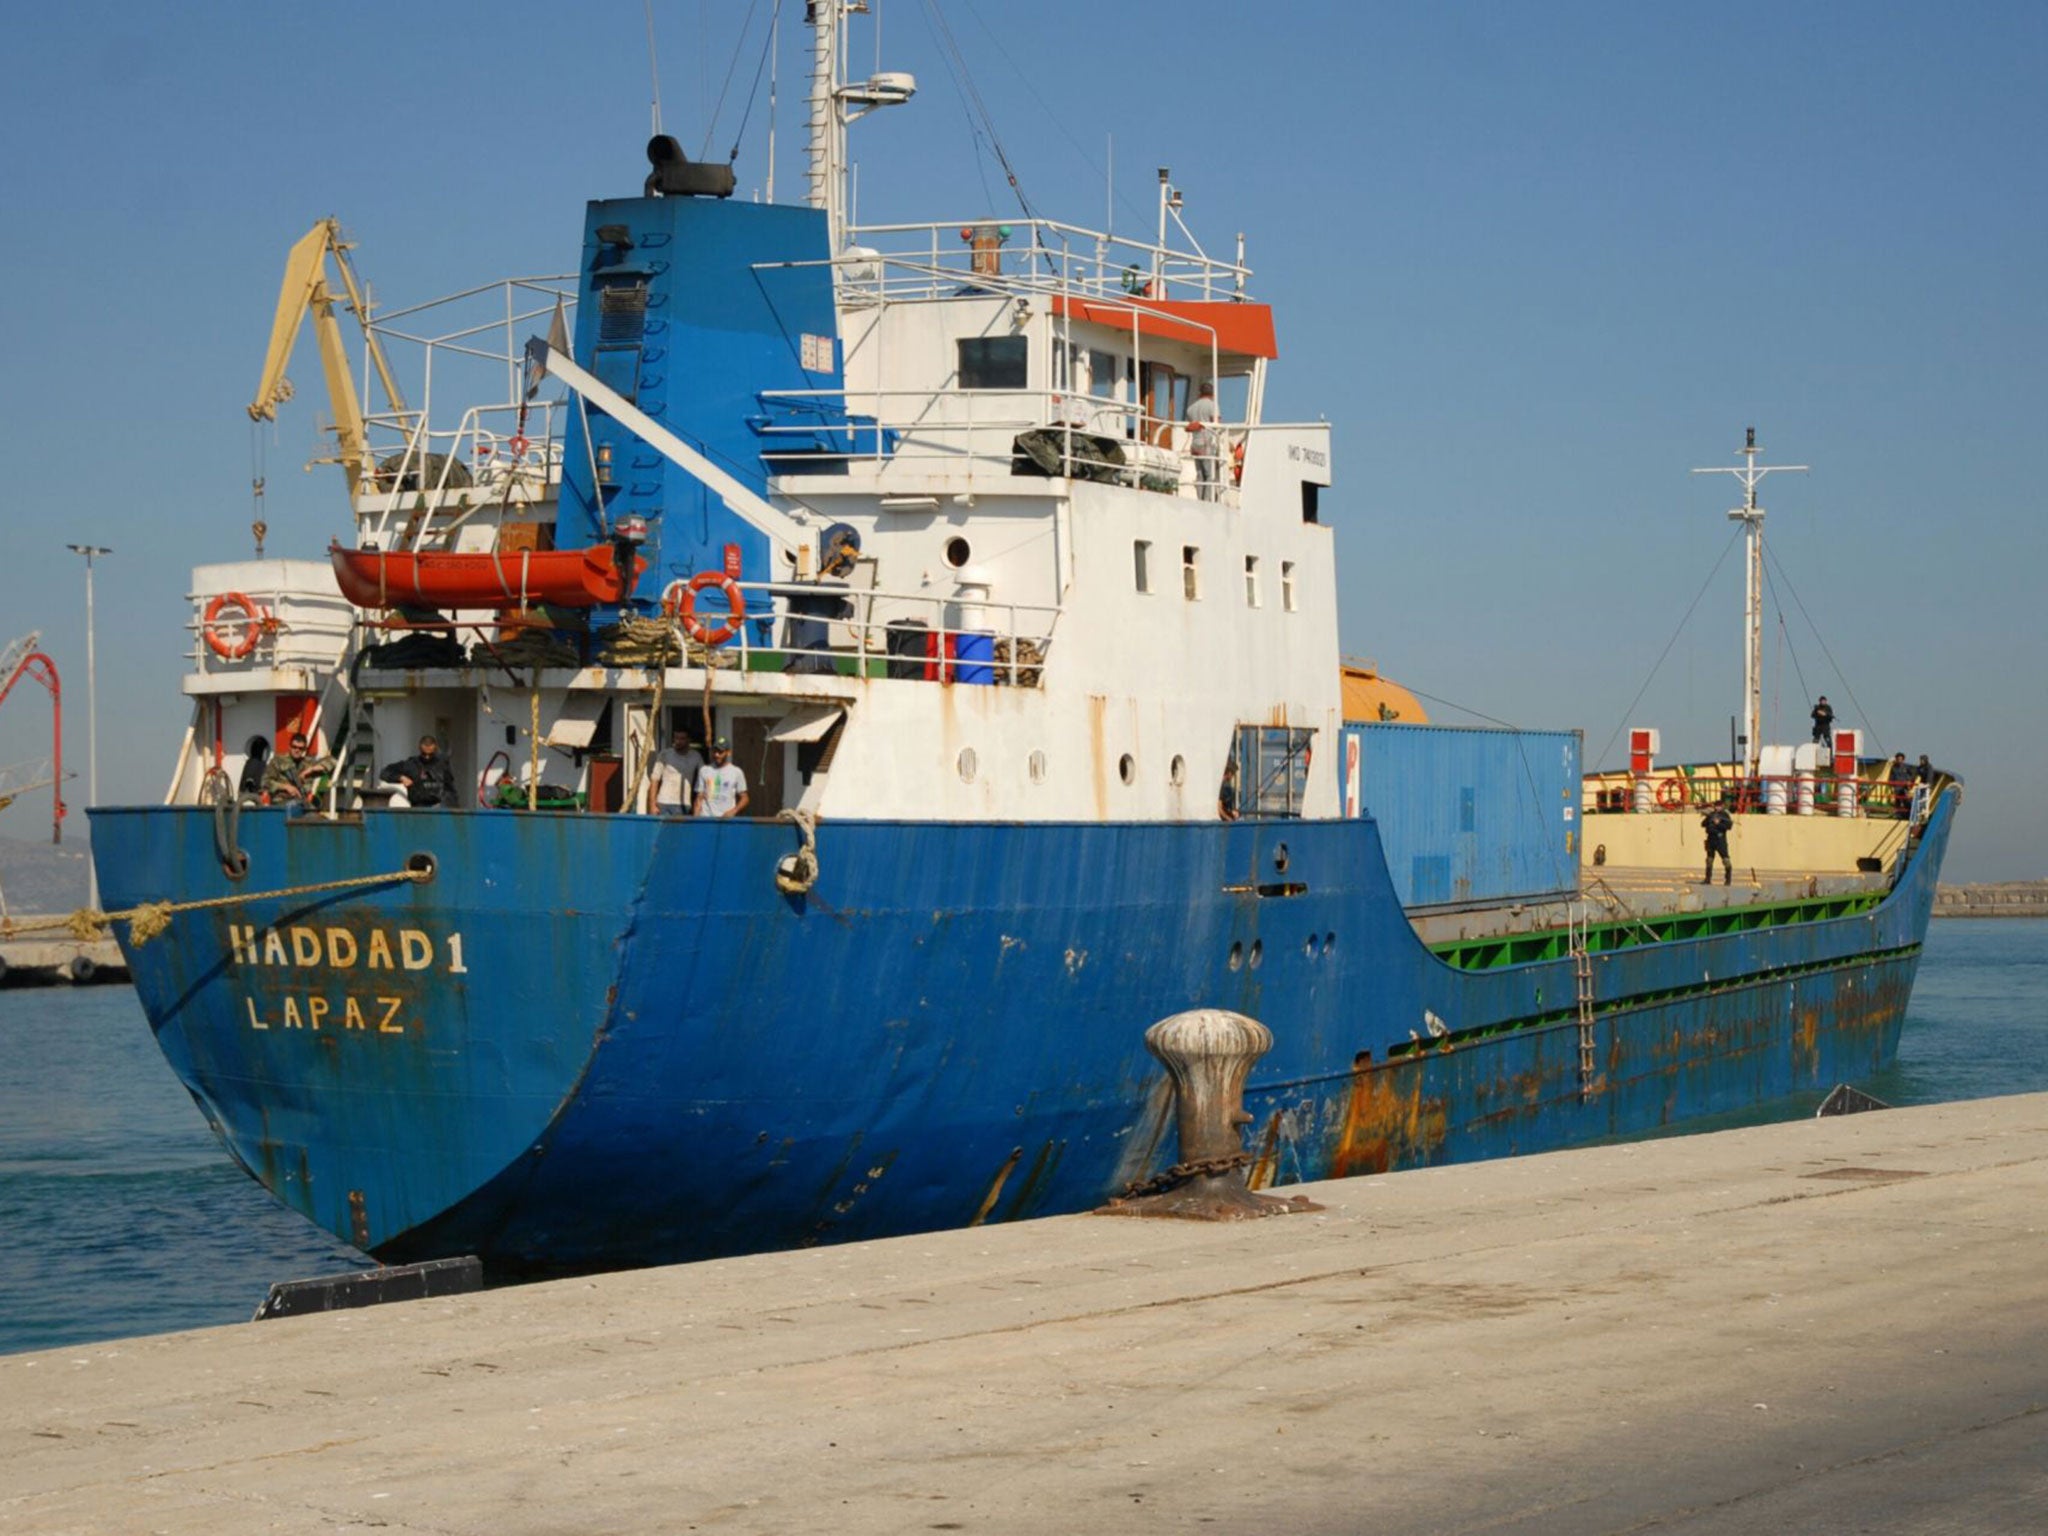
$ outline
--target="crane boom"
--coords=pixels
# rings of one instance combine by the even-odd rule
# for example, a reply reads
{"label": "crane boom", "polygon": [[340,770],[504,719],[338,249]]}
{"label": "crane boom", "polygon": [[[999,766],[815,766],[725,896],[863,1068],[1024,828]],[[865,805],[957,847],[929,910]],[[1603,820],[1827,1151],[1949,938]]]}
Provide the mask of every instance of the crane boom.
{"label": "crane boom", "polygon": [[362,326],[367,352],[392,409],[402,412],[406,406],[370,324],[367,302],[350,260],[337,218],[318,221],[289,251],[263,370],[249,413],[252,420],[275,420],[277,406],[294,395],[286,371],[302,321],[311,314],[334,418],[340,460],[353,496],[371,463],[365,421],[352,378],[335,309],[338,295],[328,286],[327,259],[331,253],[340,274],[341,298]]}
{"label": "crane boom", "polygon": [[[67,810],[63,798],[61,681],[54,662],[47,655],[35,649],[40,637],[39,632],[32,632],[0,648],[0,705],[4,703],[16,684],[24,675],[35,679],[50,693],[52,712],[52,753],[49,762],[50,781],[54,786],[53,795],[52,843],[61,843],[62,822]],[[4,774],[0,774],[0,806],[37,784],[9,785]]]}

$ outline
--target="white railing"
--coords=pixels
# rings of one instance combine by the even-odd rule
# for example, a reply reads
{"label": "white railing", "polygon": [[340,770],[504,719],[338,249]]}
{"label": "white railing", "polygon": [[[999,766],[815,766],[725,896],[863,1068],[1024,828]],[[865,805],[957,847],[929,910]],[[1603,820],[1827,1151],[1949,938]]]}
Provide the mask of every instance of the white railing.
{"label": "white railing", "polygon": [[[982,218],[951,222],[857,226],[848,233],[852,249],[835,263],[844,298],[882,300],[954,297],[964,288],[989,292],[1064,291],[1094,299],[1244,300],[1251,269],[1242,264],[1050,220],[1002,220]],[[1008,228],[1009,240],[992,240],[993,230]]]}
{"label": "white railing", "polygon": [[[722,647],[737,654],[742,671],[779,671],[840,675],[842,662],[853,677],[881,676],[957,683],[1038,686],[1061,610],[1059,606],[857,588],[825,582],[735,582],[747,611]],[[694,615],[701,635],[728,626],[727,613],[707,603]],[[663,595],[664,610],[673,612],[682,583],[677,582]]]}
{"label": "white railing", "polygon": [[[407,406],[364,415],[371,462],[358,494],[359,523],[386,547],[395,517],[409,546],[450,532],[449,511],[463,521],[458,492],[482,490],[494,503],[524,505],[547,498],[559,476],[567,406],[540,402],[522,403],[524,346],[528,337],[550,328],[558,302],[566,315],[574,309],[576,277],[572,274],[503,280],[378,315],[370,326],[408,393]],[[453,430],[432,428],[436,395],[461,401],[494,400],[500,403],[468,406]],[[371,382],[366,371],[361,387],[367,402]]]}
{"label": "white railing", "polygon": [[[1048,475],[1099,479],[1173,494],[1196,495],[1201,481],[1186,424],[1161,420],[1126,398],[1041,390],[795,390],[763,392],[763,401],[796,401],[840,407],[837,416],[815,415],[761,428],[769,444],[762,453],[777,474],[802,475],[805,463],[832,456],[844,461],[922,465],[938,471],[1009,477],[1020,456],[1031,457],[1017,442],[1024,433],[1045,433],[1056,454],[1037,468]],[[1262,429],[1254,423],[1219,422],[1215,480],[1234,491],[1237,447]],[[822,455],[811,445],[822,432],[845,438],[847,448],[840,455]],[[780,455],[774,445],[779,436],[806,443]]]}

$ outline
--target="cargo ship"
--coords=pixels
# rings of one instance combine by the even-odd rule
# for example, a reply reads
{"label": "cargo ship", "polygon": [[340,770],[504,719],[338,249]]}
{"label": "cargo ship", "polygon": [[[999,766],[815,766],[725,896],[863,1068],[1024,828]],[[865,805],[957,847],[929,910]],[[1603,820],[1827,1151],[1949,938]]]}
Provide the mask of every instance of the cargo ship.
{"label": "cargo ship", "polygon": [[[104,901],[119,934],[157,1043],[232,1157],[282,1202],[380,1261],[475,1255],[497,1276],[566,1273],[1013,1220],[1098,1206],[1174,1162],[1168,1092],[1145,1029],[1187,1008],[1225,1008],[1264,1022],[1275,1041],[1245,1085],[1244,1176],[1252,1188],[1563,1147],[1755,1106],[1873,1074],[1894,1055],[1961,786],[1947,773],[1902,787],[1849,730],[1791,748],[1761,742],[1750,679],[1747,735],[1723,762],[1662,764],[1655,730],[1633,730],[1627,769],[1588,772],[1578,732],[1448,728],[1338,643],[1335,541],[1343,532],[1328,425],[1267,418],[1279,325],[1246,266],[1172,237],[1183,200],[1162,174],[1156,239],[1033,219],[858,227],[847,220],[845,137],[851,118],[909,98],[909,77],[844,78],[841,4],[811,5],[813,134],[802,206],[734,200],[732,174],[655,137],[641,193],[589,203],[574,274],[471,290],[384,328],[363,301],[331,220],[294,249],[256,414],[274,407],[301,317],[320,330],[352,516],[324,560],[255,556],[199,567],[190,584],[190,721],[162,804],[95,809],[91,828]],[[687,815],[655,790],[678,734],[745,773],[738,815]],[[1701,813],[1727,800],[1738,882],[1698,883]],[[383,399],[357,399],[337,314],[353,308]],[[1742,462],[1755,558],[1761,466],[1752,437]]]}

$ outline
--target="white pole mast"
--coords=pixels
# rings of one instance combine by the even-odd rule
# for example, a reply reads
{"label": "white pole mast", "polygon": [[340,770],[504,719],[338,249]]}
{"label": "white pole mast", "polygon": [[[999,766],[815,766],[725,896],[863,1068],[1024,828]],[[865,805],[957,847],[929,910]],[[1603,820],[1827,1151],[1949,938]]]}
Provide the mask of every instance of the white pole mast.
{"label": "white pole mast", "polygon": [[[93,570],[96,557],[112,553],[111,548],[86,544],[68,544],[67,549],[85,558],[85,572],[88,724],[88,810],[98,805],[95,625],[93,583]],[[88,848],[88,907],[97,909],[99,899],[95,864]]]}
{"label": "white pole mast", "polygon": [[806,20],[813,30],[812,73],[808,100],[807,205],[825,210],[830,254],[837,256],[843,243],[844,146],[844,115],[839,93],[838,58],[844,0],[807,0]]}
{"label": "white pole mast", "polygon": [[1743,466],[1693,469],[1694,474],[1726,473],[1738,478],[1745,490],[1744,506],[1728,511],[1728,517],[1743,524],[1746,542],[1744,637],[1744,730],[1742,746],[1745,773],[1754,779],[1760,761],[1762,592],[1762,541],[1765,510],[1757,502],[1757,487],[1768,474],[1776,472],[1808,472],[1809,465],[1767,466],[1756,463],[1760,451],[1753,427],[1746,429]]}
{"label": "white pole mast", "polygon": [[850,122],[876,108],[901,104],[915,94],[916,80],[907,72],[878,72],[860,84],[846,84],[843,79],[843,23],[846,15],[869,12],[868,0],[806,0],[806,21],[814,30],[808,128],[807,205],[825,211],[831,255],[836,259],[844,249],[850,212],[847,182],[847,129]]}

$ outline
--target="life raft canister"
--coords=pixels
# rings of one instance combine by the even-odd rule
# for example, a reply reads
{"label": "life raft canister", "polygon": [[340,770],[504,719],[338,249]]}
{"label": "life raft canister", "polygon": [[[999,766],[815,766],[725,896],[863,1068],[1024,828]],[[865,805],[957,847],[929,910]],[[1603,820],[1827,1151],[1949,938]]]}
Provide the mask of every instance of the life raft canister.
{"label": "life raft canister", "polygon": [[[205,610],[202,631],[206,644],[221,658],[231,660],[242,659],[253,652],[261,635],[272,623],[267,611],[245,594],[233,591],[216,595]],[[239,609],[243,616],[239,635],[231,640],[218,623],[231,607]]]}
{"label": "life raft canister", "polygon": [[[686,633],[701,645],[712,647],[723,645],[737,634],[747,615],[744,596],[736,581],[722,570],[700,572],[693,576],[676,597],[674,611]],[[701,591],[714,587],[721,590],[730,608],[725,621],[715,629],[707,626],[695,613],[696,596]],[[669,594],[676,591],[678,583],[672,585],[664,595],[664,608],[669,607]]]}

